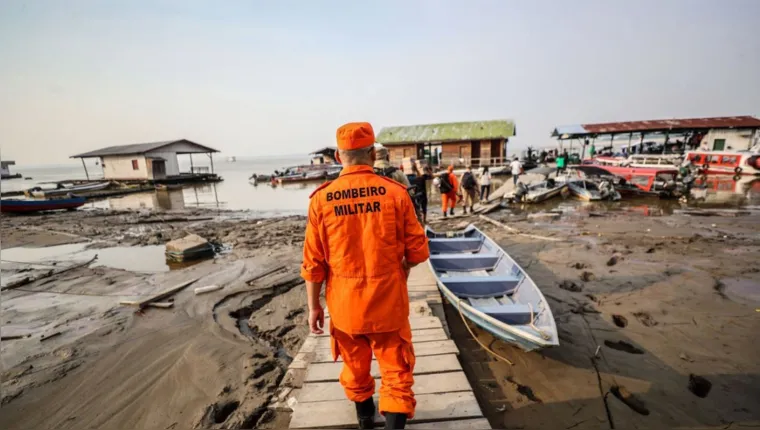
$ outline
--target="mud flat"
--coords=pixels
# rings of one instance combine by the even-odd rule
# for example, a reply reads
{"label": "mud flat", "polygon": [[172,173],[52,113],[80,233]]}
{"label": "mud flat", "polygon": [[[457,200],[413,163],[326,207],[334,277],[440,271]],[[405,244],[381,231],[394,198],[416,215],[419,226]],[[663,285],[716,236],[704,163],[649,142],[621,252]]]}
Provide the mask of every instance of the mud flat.
{"label": "mud flat", "polygon": [[[306,336],[305,292],[298,276],[305,218],[253,219],[242,213],[195,210],[166,214],[94,211],[27,217],[1,217],[3,260],[23,246],[35,251],[35,264],[2,261],[3,285],[10,276],[39,279],[2,293],[2,399],[0,427],[10,429],[43,428],[284,428],[292,418],[286,408],[270,407],[290,381],[287,370],[299,366],[298,353]],[[635,210],[607,211],[597,207],[533,219],[501,210],[488,215],[523,235],[475,217],[459,217],[435,224],[436,229],[452,229],[472,221],[490,235],[530,273],[549,301],[557,321],[561,346],[538,353],[522,353],[478,331],[481,341],[516,364],[512,367],[490,357],[470,336],[457,313],[444,305],[429,306],[456,344],[458,360],[479,407],[493,428],[747,427],[760,425],[759,303],[760,217],[753,215],[730,217],[673,216],[648,217]],[[195,233],[221,245],[216,259],[173,268],[138,256],[160,250],[165,241]],[[172,304],[167,308],[121,306],[120,301],[139,300],[192,279],[196,281],[161,302]],[[38,277],[83,261],[100,251],[99,261],[53,276]],[[219,290],[195,296],[194,288],[221,285]],[[339,401],[340,391],[326,385],[331,401]],[[69,257],[58,255],[66,245]]]}

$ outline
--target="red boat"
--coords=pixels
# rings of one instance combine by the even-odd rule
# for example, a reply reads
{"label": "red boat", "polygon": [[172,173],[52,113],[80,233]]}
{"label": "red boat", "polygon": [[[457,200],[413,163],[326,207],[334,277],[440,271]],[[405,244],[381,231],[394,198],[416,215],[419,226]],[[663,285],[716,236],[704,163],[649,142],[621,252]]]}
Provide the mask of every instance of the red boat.
{"label": "red boat", "polygon": [[582,171],[588,175],[599,175],[599,171],[603,171],[610,175],[624,179],[625,183],[616,183],[615,187],[622,195],[639,194],[649,194],[663,196],[673,195],[677,188],[676,177],[677,179],[678,170],[674,168],[650,168],[628,167],[608,165],[584,164],[575,168]]}
{"label": "red boat", "polygon": [[30,213],[43,211],[62,210],[72,210],[82,206],[86,203],[86,198],[82,197],[69,197],[71,198],[59,199],[35,200],[29,200],[7,199],[0,200],[0,212],[5,213]]}
{"label": "red boat", "polygon": [[703,174],[720,174],[743,175],[760,175],[760,154],[752,152],[740,151],[690,151],[686,153],[686,158],[693,165],[701,169]]}

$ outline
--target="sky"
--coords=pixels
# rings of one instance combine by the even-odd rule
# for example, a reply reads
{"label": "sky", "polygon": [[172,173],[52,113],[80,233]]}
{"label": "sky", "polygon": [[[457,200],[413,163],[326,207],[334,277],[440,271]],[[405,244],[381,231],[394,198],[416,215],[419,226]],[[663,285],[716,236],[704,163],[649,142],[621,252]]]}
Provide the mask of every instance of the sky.
{"label": "sky", "polygon": [[550,134],[556,125],[633,120],[760,114],[760,0],[646,0],[636,1],[384,0],[380,1],[296,0],[265,1],[127,0],[3,0],[0,7],[0,154],[21,164],[68,163],[70,155],[112,145],[186,138],[238,156],[304,153],[335,142],[335,128],[348,121],[371,121],[377,132],[385,126],[493,119],[514,119],[518,128],[509,150],[552,145]]}

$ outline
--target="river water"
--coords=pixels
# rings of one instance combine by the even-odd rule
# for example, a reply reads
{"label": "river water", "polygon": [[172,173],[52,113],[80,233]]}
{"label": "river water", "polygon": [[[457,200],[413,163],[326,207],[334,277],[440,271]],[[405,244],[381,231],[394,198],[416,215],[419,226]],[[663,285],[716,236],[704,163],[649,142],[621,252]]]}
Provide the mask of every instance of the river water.
{"label": "river water", "polygon": [[[190,185],[178,190],[147,192],[115,197],[88,203],[83,209],[114,209],[119,210],[138,209],[167,211],[197,208],[231,210],[248,210],[255,216],[266,217],[288,215],[303,215],[307,212],[309,194],[319,185],[313,182],[273,187],[267,184],[253,185],[247,179],[254,173],[269,174],[276,169],[308,162],[308,156],[279,157],[238,157],[236,162],[228,162],[224,156],[215,157],[215,172],[225,179],[221,183]],[[736,181],[730,176],[711,176],[701,186],[694,189],[689,205],[704,207],[733,207],[760,206],[760,178],[746,176]],[[649,215],[658,214],[667,215],[685,205],[669,200],[631,198],[615,203],[589,203],[557,198],[542,204],[524,208],[527,212],[542,211],[555,209],[568,210],[620,209],[642,212]],[[81,164],[54,166],[13,166],[13,172],[19,172],[33,180],[18,179],[2,180],[2,192],[21,190],[36,186],[51,187],[44,182],[86,178]],[[102,178],[102,169],[91,161],[88,165],[91,179]],[[429,213],[437,213],[439,197],[432,191]],[[189,160],[185,155],[179,158],[181,171],[189,171]],[[498,188],[504,178],[496,176],[493,187]],[[203,166],[203,162],[194,157],[195,166]]]}

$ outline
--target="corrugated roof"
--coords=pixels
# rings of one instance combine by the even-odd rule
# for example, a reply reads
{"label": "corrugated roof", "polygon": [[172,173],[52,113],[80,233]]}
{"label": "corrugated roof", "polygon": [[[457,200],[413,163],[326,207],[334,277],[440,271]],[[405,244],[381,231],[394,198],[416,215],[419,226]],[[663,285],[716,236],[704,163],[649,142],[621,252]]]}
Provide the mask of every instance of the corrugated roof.
{"label": "corrugated roof", "polygon": [[407,143],[417,143],[495,139],[511,137],[515,135],[515,123],[510,120],[491,120],[487,121],[461,122],[407,126],[387,127],[383,128],[377,136],[376,141],[384,145],[389,145]]}
{"label": "corrugated roof", "polygon": [[182,142],[197,146],[198,150],[197,153],[218,152],[218,150],[184,139],[178,139],[178,140],[144,143],[124,145],[114,146],[104,148],[72,156],[69,158],[83,158],[100,157],[112,155],[120,155],[143,154],[163,147],[175,143]]}
{"label": "corrugated roof", "polygon": [[557,137],[567,134],[572,136],[605,134],[618,133],[670,131],[681,131],[705,129],[736,128],[760,128],[760,119],[750,116],[735,116],[731,117],[723,117],[656,120],[587,124],[557,127],[551,135]]}

